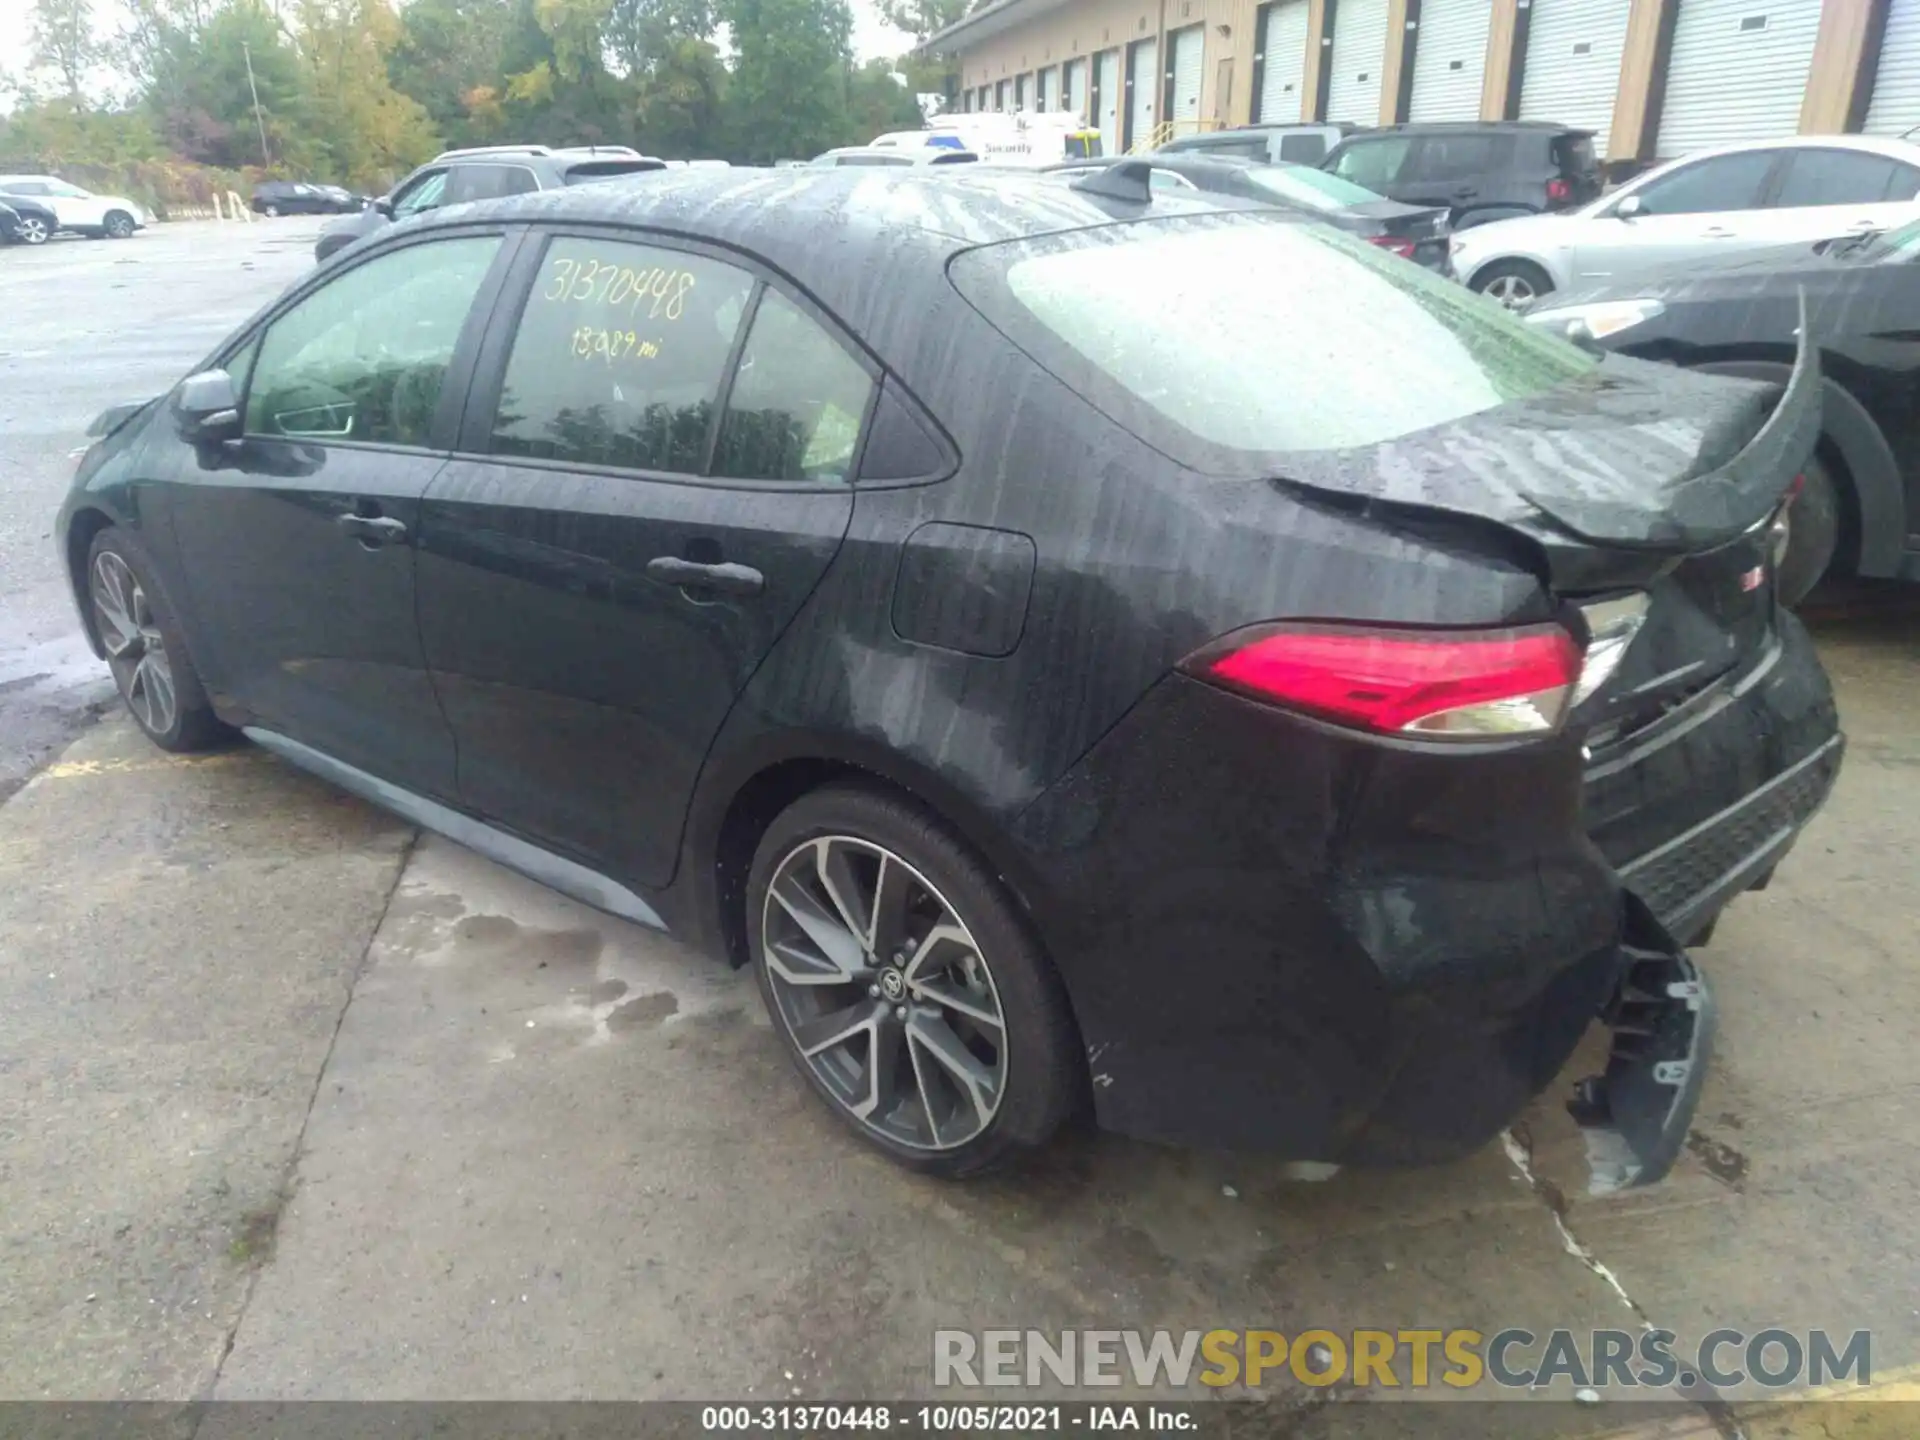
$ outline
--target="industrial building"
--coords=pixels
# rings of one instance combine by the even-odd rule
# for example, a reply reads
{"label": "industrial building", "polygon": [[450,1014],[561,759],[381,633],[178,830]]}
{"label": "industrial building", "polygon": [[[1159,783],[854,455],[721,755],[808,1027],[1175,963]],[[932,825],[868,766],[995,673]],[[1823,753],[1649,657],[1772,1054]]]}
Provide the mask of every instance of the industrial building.
{"label": "industrial building", "polygon": [[1100,130],[1106,154],[1150,146],[1169,134],[1256,122],[1343,121],[1361,124],[1487,119],[1541,119],[1591,128],[1603,158],[1632,165],[1733,141],[1845,130],[1897,135],[1920,125],[1920,0],[1267,0],[991,0],[927,42],[957,63],[960,110],[1070,109]]}

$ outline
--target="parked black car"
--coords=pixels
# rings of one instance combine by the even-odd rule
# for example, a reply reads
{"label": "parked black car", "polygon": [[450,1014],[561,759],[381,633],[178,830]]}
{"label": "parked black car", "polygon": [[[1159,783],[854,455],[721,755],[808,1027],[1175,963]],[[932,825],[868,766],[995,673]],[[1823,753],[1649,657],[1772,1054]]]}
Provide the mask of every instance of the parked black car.
{"label": "parked black car", "polygon": [[1650,280],[1557,293],[1528,320],[1551,330],[1569,328],[1610,350],[1721,374],[1779,381],[1793,364],[1802,293],[1806,296],[1808,324],[1823,353],[1822,435],[1788,515],[1780,582],[1783,596],[1797,602],[1827,573],[1920,581],[1920,410],[1916,410],[1913,377],[1920,351],[1920,221],[1888,232],[1752,253],[1742,259],[1678,267]]}
{"label": "parked black car", "polygon": [[1405,124],[1370,130],[1344,140],[1325,160],[1324,168],[1369,189],[1409,204],[1447,206],[1455,231],[1492,221],[1574,208],[1600,196],[1604,183],[1591,132],[1543,122],[1512,121]]}
{"label": "parked black car", "polygon": [[57,214],[49,207],[28,197],[8,195],[0,203],[0,242],[39,245],[46,243],[59,229]]}
{"label": "parked black car", "polygon": [[165,749],[208,743],[223,727],[571,894],[751,966],[797,1068],[850,1128],[903,1164],[958,1175],[1044,1141],[1084,1099],[1117,1131],[1327,1160],[1432,1161],[1481,1145],[1555,1076],[1596,1014],[1616,1030],[1614,1057],[1577,1112],[1619,1155],[1604,1184],[1656,1179],[1679,1148],[1704,1075],[1711,996],[1685,952],[1736,894],[1768,877],[1830,785],[1842,750],[1828,684],[1802,627],[1773,603],[1767,527],[1817,425],[1818,362],[1809,354],[1787,390],[1588,353],[1338,231],[1270,208],[956,170],[685,172],[447,211],[401,226],[295,285],[162,399],[104,416],[57,524],[86,628],[140,725]]}
{"label": "parked black car", "polygon": [[1158,155],[1193,152],[1281,163],[1320,165],[1332,149],[1349,136],[1363,132],[1369,128],[1345,122],[1318,122],[1312,123],[1256,124],[1215,131],[1204,131],[1174,137],[1153,152]]}
{"label": "parked black car", "polygon": [[560,188],[665,168],[665,161],[644,157],[627,147],[582,147],[562,150],[542,146],[504,146],[446,152],[409,175],[387,195],[375,200],[348,217],[327,224],[315,245],[316,261],[324,261],[357,240],[395,221],[445,205]]}
{"label": "parked black car", "polygon": [[341,187],[289,181],[267,181],[255,186],[250,199],[250,207],[255,213],[271,216],[286,214],[347,214],[357,212],[363,208],[364,201]]}
{"label": "parked black car", "polygon": [[1406,205],[1387,199],[1313,166],[1256,162],[1236,157],[1162,150],[1146,156],[1075,161],[1044,168],[1049,172],[1073,174],[1109,170],[1123,194],[1126,185],[1138,185],[1140,175],[1156,190],[1193,190],[1301,210],[1360,237],[1381,248],[1437,271],[1447,269],[1449,230],[1444,209]]}

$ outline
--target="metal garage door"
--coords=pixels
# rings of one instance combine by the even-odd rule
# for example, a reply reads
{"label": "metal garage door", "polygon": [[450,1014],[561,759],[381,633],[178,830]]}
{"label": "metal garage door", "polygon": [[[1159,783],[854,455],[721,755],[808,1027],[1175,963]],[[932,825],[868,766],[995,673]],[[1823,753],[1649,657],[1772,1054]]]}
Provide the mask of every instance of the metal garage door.
{"label": "metal garage door", "polygon": [[1381,102],[1381,79],[1386,47],[1388,0],[1343,0],[1335,9],[1327,119],[1373,125],[1379,122]]}
{"label": "metal garage door", "polygon": [[1259,91],[1255,98],[1254,121],[1268,123],[1296,123],[1302,119],[1301,85],[1303,81],[1309,12],[1308,0],[1278,0],[1261,8],[1260,52],[1255,58],[1260,67]]}
{"label": "metal garage door", "polygon": [[1014,83],[1014,105],[1017,110],[1024,110],[1028,108],[1028,77],[1024,74],[1015,78]]}
{"label": "metal garage door", "polygon": [[1050,68],[1038,70],[1035,77],[1035,101],[1036,109],[1043,113],[1057,107],[1055,103],[1056,97],[1052,94],[1054,70]]}
{"label": "metal garage door", "polygon": [[1096,60],[1098,127],[1101,132],[1103,154],[1110,156],[1122,153],[1121,141],[1120,106],[1122,99],[1121,68],[1119,52],[1115,50],[1101,53]]}
{"label": "metal garage door", "polygon": [[1408,118],[1416,122],[1476,120],[1479,116],[1491,16],[1489,0],[1427,0],[1420,9],[1415,42],[1413,75]]}
{"label": "metal garage door", "polygon": [[1129,48],[1128,125],[1125,141],[1128,148],[1150,141],[1153,132],[1159,77],[1157,43],[1153,40],[1133,42]]}
{"label": "metal garage door", "polygon": [[1865,133],[1897,136],[1920,123],[1920,0],[1892,0],[1886,19],[1879,60],[1864,127]]}
{"label": "metal garage door", "polygon": [[1008,108],[1008,93],[1009,87],[1006,79],[996,82],[995,91],[994,110],[1004,113]]}
{"label": "metal garage door", "polygon": [[1631,0],[1534,0],[1529,17],[1519,119],[1554,122],[1593,131],[1595,153],[1605,158],[1623,61]]}
{"label": "metal garage door", "polygon": [[1067,62],[1063,70],[1063,92],[1064,108],[1084,121],[1087,117],[1088,92],[1087,63],[1084,58]]}
{"label": "metal garage door", "polygon": [[1204,25],[1194,25],[1172,33],[1169,37],[1171,56],[1171,106],[1165,118],[1171,122],[1174,134],[1194,133],[1199,129],[1201,92],[1204,56]]}
{"label": "metal garage door", "polygon": [[1822,0],[1680,0],[1656,148],[1661,158],[1672,158],[1705,148],[1740,141],[1774,139],[1796,133],[1820,22]]}

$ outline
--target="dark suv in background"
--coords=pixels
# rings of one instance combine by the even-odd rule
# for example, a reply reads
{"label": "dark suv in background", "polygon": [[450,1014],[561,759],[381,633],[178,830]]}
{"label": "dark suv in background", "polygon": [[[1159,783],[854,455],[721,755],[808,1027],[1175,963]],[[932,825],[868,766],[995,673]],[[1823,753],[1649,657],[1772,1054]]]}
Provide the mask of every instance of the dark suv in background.
{"label": "dark suv in background", "polygon": [[1604,183],[1591,132],[1543,122],[1463,122],[1398,125],[1360,132],[1342,141],[1324,161],[1324,169],[1405,204],[1449,207],[1454,230],[1504,219],[1572,208],[1598,198]]}
{"label": "dark suv in background", "polygon": [[410,174],[386,196],[324,228],[315,246],[316,260],[323,262],[350,244],[400,219],[441,206],[571,186],[666,167],[664,162],[623,146],[555,148],[526,145],[446,151]]}

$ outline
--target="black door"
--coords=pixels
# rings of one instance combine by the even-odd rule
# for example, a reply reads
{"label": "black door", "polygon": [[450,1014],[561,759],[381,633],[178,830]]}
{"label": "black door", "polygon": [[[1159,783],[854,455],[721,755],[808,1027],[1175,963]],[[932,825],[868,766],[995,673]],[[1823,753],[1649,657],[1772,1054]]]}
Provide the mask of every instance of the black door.
{"label": "black door", "polygon": [[460,796],[467,807],[639,885],[670,880],[682,822],[706,751],[739,691],[827,569],[851,519],[849,476],[873,387],[868,369],[814,317],[733,264],[668,247],[563,234],[527,260],[525,313],[490,332],[460,454],[430,488],[423,513],[419,606],[427,661],[458,742]]}
{"label": "black door", "polygon": [[426,676],[414,606],[414,557],[422,494],[442,466],[461,400],[459,379],[447,383],[470,312],[503,243],[499,235],[472,235],[413,245],[370,258],[332,278],[273,320],[239,365],[248,366],[244,440],[184,471],[171,496],[174,527],[207,675],[220,696],[256,722],[409,789],[444,797],[453,796],[453,743]]}

